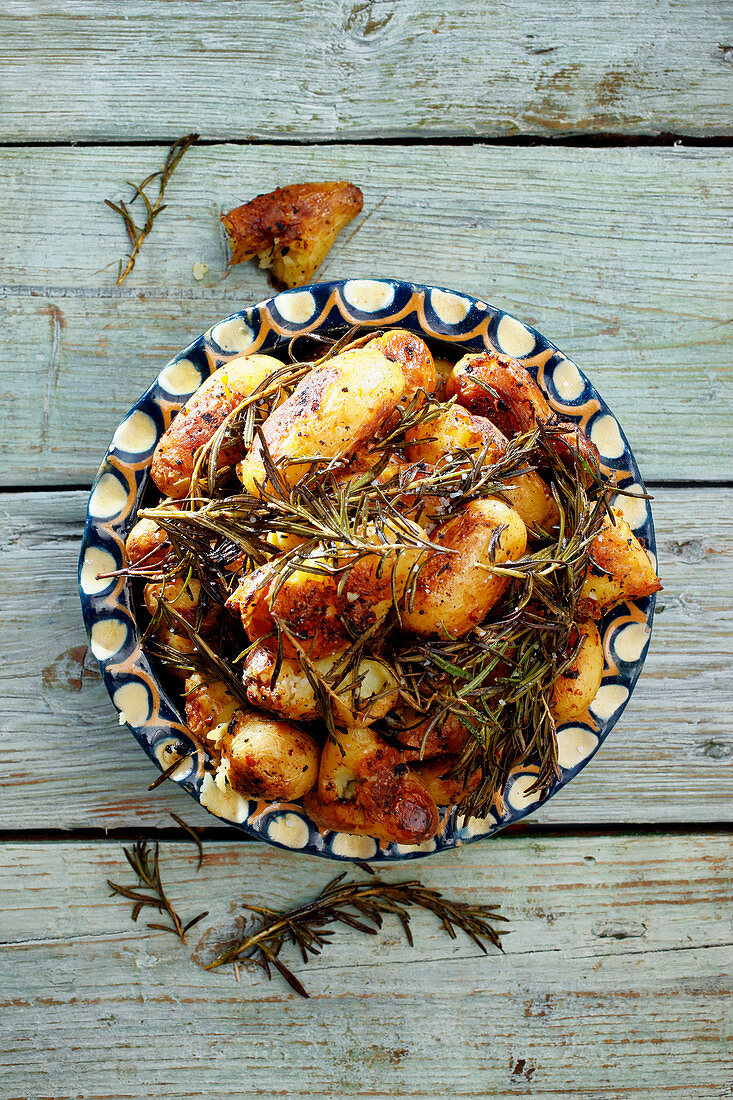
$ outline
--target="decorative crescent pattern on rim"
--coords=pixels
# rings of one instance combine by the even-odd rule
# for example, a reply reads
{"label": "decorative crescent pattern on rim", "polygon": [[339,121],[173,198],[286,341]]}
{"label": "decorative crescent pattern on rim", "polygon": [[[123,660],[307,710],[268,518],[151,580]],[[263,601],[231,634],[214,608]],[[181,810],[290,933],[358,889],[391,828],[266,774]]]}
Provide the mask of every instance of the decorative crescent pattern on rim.
{"label": "decorative crescent pattern on rim", "polygon": [[[397,861],[452,848],[486,837],[528,814],[578,774],[601,745],[624,710],[642,668],[651,633],[655,597],[619,604],[608,612],[599,625],[604,649],[603,684],[585,717],[558,729],[561,778],[544,799],[528,793],[536,770],[530,762],[516,769],[504,790],[504,813],[457,823],[455,811],[445,812],[437,837],[419,846],[381,843],[369,838],[317,830],[297,804],[268,804],[222,793],[205,770],[205,753],[191,740],[176,700],[162,686],[140,642],[129,583],[122,579],[101,577],[123,567],[124,542],[147,484],[154,447],[178,410],[211,372],[244,351],[278,352],[295,334],[318,331],[337,334],[356,324],[378,327],[399,326],[454,346],[456,353],[495,349],[519,358],[537,379],[552,407],[587,431],[600,453],[604,470],[612,484],[643,493],[639,471],[619,423],[579,368],[537,331],[494,306],[451,290],[386,279],[358,279],[319,284],[279,294],[219,322],[168,363],[118,427],[91,491],[79,565],[81,603],[91,647],[122,724],[127,723],[146,752],[163,770],[181,753],[191,753],[171,777],[215,815],[268,843],[333,859]],[[622,510],[656,566],[653,520],[648,501],[620,496],[613,503]]]}

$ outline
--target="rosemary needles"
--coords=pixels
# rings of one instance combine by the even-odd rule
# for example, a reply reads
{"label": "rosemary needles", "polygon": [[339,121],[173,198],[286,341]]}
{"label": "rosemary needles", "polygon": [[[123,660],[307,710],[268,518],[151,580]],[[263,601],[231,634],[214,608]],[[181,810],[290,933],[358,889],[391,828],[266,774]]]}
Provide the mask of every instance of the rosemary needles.
{"label": "rosemary needles", "polygon": [[261,916],[258,926],[204,967],[208,970],[246,958],[260,966],[271,980],[273,970],[278,971],[295,992],[304,998],[310,996],[300,981],[280,957],[283,948],[288,942],[298,947],[305,963],[331,941],[332,925],[342,924],[364,934],[374,935],[382,926],[385,915],[395,915],[400,922],[410,947],[414,945],[410,922],[410,909],[419,908],[432,912],[441,922],[441,926],[453,940],[457,938],[457,930],[465,933],[486,955],[488,943],[500,949],[502,931],[495,924],[506,920],[495,905],[476,905],[444,898],[440,891],[424,886],[417,880],[388,884],[377,877],[365,882],[345,882],[346,874],[342,873],[330,882],[314,900],[295,908],[282,911],[251,905],[242,907]]}
{"label": "rosemary needles", "polygon": [[[177,140],[170,148],[163,168],[151,174],[139,184],[127,181],[134,193],[128,204],[122,199],[118,204],[106,198],[105,204],[122,217],[130,242],[131,250],[127,257],[119,260],[117,286],[121,285],[132,270],[145,238],[149,235],[157,218],[166,207],[163,200],[168,182],[183,156],[190,146],[198,140],[199,134],[191,133]],[[143,201],[146,213],[146,217],[142,227],[138,227],[129,208],[139,198]],[[158,180],[158,195],[152,202],[145,190],[154,180]]]}
{"label": "rosemary needles", "polygon": [[[107,879],[107,883],[113,893],[128,899],[134,903],[131,918],[135,923],[144,907],[168,915],[171,924],[148,923],[147,927],[171,933],[177,936],[186,945],[186,933],[208,915],[208,910],[200,913],[185,924],[172,905],[166,893],[161,880],[159,862],[159,845],[157,841],[150,843],[146,840],[142,839],[135,842],[132,849],[122,848],[126,858],[138,878],[138,884],[134,887],[117,884]],[[202,851],[200,841],[195,832],[175,815],[171,815],[188,832],[198,845],[200,868]]]}

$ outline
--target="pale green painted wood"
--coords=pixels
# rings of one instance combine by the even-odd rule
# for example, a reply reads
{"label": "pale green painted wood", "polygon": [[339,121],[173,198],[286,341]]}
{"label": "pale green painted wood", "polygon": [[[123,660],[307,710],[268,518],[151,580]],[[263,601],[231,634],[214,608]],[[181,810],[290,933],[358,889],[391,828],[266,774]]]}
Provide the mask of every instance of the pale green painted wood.
{"label": "pale green painted wood", "polygon": [[[183,161],[169,191],[169,205],[124,287],[115,288],[116,259],[127,245],[121,220],[102,204],[106,196],[123,194],[125,178],[141,179],[162,162],[163,149],[26,149],[0,154],[3,313],[0,324],[8,369],[2,378],[11,410],[0,439],[0,482],[9,486],[88,484],[120,419],[171,355],[221,317],[271,294],[264,273],[253,264],[239,265],[222,281],[226,260],[218,212],[279,183],[322,178],[352,178],[365,192],[365,214],[343,232],[319,274],[323,278],[386,274],[442,284],[487,298],[540,328],[589,373],[626,428],[645,477],[669,480],[731,477],[720,456],[733,450],[733,364],[727,270],[733,160],[728,150],[520,148],[362,147],[342,146],[316,148],[238,147],[193,148]],[[210,270],[200,284],[191,273],[197,260]]]}
{"label": "pale green painted wood", "polygon": [[[0,501],[0,641],[0,718],[2,733],[4,791],[0,804],[0,828],[62,828],[170,825],[167,810],[183,813],[199,824],[216,825],[216,820],[170,783],[147,795],[147,787],[157,773],[126,729],[118,726],[113,708],[99,680],[94,658],[87,653],[76,589],[76,563],[86,496],[78,492],[4,495]],[[650,654],[630,706],[598,756],[575,781],[530,820],[544,823],[697,822],[733,820],[733,698],[730,676],[733,627],[730,582],[733,547],[733,490],[658,490],[654,506],[664,591],[660,596]]]}
{"label": "pale green painted wood", "polygon": [[[332,869],[313,859],[252,846],[212,843],[198,876],[192,844],[163,844],[162,873],[182,914],[211,910],[187,946],[129,923],[130,903],[110,897],[104,880],[130,882],[129,870],[117,843],[6,844],[0,851],[0,891],[6,903],[0,930],[0,1078],[4,1097],[217,1098],[268,1096],[569,1097],[695,1098],[724,1096],[733,1082],[731,1075],[731,836],[700,833],[691,838],[676,835],[555,838],[504,838],[416,865],[422,880],[452,896],[499,903],[511,921],[503,955],[482,956],[469,941],[451,941],[427,914],[414,917],[416,948],[412,951],[391,922],[373,939],[340,929],[320,959],[306,966],[287,955],[312,996],[305,1002],[281,982],[243,968],[239,985],[229,970],[206,974],[196,965],[231,923],[238,900],[284,905],[309,898],[329,879]],[[388,877],[401,880],[406,871],[394,869]]]}
{"label": "pale green painted wood", "polygon": [[730,14],[718,0],[626,0],[613,4],[596,0],[524,1],[520,6],[507,0],[255,0],[246,4],[197,0],[131,0],[114,6],[99,0],[75,0],[72,13],[64,0],[7,0],[3,10],[2,135],[5,140],[141,139],[174,136],[195,129],[212,138],[279,138],[303,140],[338,137],[532,135],[586,134],[731,133]]}

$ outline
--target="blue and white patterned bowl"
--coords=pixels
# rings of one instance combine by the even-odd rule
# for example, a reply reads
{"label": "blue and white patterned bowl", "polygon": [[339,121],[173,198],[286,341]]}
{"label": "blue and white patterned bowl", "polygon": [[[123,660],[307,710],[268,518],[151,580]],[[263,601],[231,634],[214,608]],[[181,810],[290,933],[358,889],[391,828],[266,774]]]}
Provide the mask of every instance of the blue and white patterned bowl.
{"label": "blue and white patterned bowl", "polygon": [[[141,647],[130,584],[121,578],[97,579],[122,567],[125,541],[145,489],[155,445],[178,410],[211,372],[244,351],[278,352],[296,333],[339,333],[356,324],[383,327],[397,325],[444,343],[454,358],[467,351],[498,350],[520,359],[536,378],[553,409],[582,427],[598,448],[606,476],[618,487],[644,492],[638,468],[618,422],[583,373],[543,335],[494,306],[449,290],[383,278],[319,284],[282,293],[222,320],[168,363],[118,427],[91,491],[79,565],[79,583],[83,613],[92,649],[115,707],[149,756],[165,769],[181,746],[193,755],[171,777],[216,816],[269,843],[333,859],[395,861],[452,848],[484,838],[528,814],[578,774],[596,752],[624,710],[642,667],[651,633],[654,597],[616,605],[600,623],[605,663],[602,686],[585,717],[558,729],[560,780],[543,799],[528,793],[538,769],[530,764],[514,770],[504,792],[505,812],[458,824],[454,810],[444,817],[438,836],[419,846],[380,843],[370,838],[317,830],[298,804],[270,804],[222,794],[204,768],[205,754],[190,738],[177,700],[168,693]],[[619,496],[613,503],[622,510],[656,565],[653,518],[647,500]]]}

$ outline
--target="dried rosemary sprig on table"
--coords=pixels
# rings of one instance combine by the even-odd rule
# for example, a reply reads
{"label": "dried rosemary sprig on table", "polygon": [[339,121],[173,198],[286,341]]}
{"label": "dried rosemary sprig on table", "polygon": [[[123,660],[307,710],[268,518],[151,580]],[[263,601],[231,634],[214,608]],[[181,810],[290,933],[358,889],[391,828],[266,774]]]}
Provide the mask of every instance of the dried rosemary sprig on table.
{"label": "dried rosemary sprig on table", "polygon": [[[163,168],[152,173],[139,184],[127,181],[134,193],[128,204],[122,199],[118,204],[106,198],[104,203],[122,217],[130,241],[131,251],[126,258],[126,263],[120,258],[118,269],[117,286],[121,285],[132,270],[145,238],[149,235],[158,216],[166,207],[163,200],[168,182],[183,156],[190,146],[198,140],[199,134],[193,133],[175,141],[169,151]],[[142,199],[146,212],[146,219],[142,227],[138,227],[129,209],[138,197]],[[154,202],[149,198],[144,189],[158,178],[158,194]]]}
{"label": "dried rosemary sprig on table", "polygon": [[[141,839],[134,843],[132,849],[122,848],[126,858],[138,878],[138,885],[134,887],[117,884],[107,879],[108,885],[113,892],[135,903],[131,914],[132,922],[136,922],[143,908],[149,908],[165,914],[170,918],[171,924],[148,923],[147,927],[168,932],[177,936],[184,945],[186,933],[208,915],[208,910],[202,912],[184,924],[168,898],[161,880],[159,864],[159,845],[157,841],[150,844],[147,840]],[[198,870],[201,866],[203,851],[200,839],[192,828],[176,815],[171,814],[174,819],[196,843],[198,847]]]}
{"label": "dried rosemary sprig on table", "polygon": [[440,891],[424,886],[417,880],[389,884],[375,877],[365,882],[345,882],[346,874],[342,873],[327,884],[314,900],[290,910],[283,911],[245,904],[244,909],[262,916],[260,925],[205,966],[208,971],[244,958],[253,961],[263,969],[270,980],[274,968],[301,997],[309,996],[303,985],[281,959],[280,953],[287,942],[299,947],[304,962],[321,953],[321,949],[329,943],[333,932],[328,927],[339,923],[373,936],[382,927],[384,917],[391,914],[400,921],[410,946],[414,946],[410,922],[410,908],[421,908],[432,912],[440,919],[442,927],[453,940],[457,930],[463,931],[486,955],[488,942],[501,950],[500,938],[504,931],[496,928],[494,923],[506,921],[495,905],[476,905],[444,898]]}
{"label": "dried rosemary sprig on table", "polygon": [[[367,881],[347,881],[345,872],[330,881],[313,900],[285,911],[242,903],[242,908],[261,917],[256,927],[247,932],[203,967],[209,971],[231,963],[239,982],[239,960],[254,962],[262,968],[270,981],[276,970],[301,997],[309,996],[303,985],[280,956],[288,942],[298,947],[305,963],[331,941],[334,925],[342,924],[364,934],[374,935],[382,928],[385,916],[392,915],[399,919],[410,947],[414,947],[410,910],[417,908],[433,912],[452,940],[460,930],[487,955],[487,943],[503,951],[500,939],[507,931],[495,926],[507,921],[497,905],[473,904],[445,898],[440,891],[425,886],[417,879],[396,883],[383,882],[368,864],[358,862],[357,866],[371,876]],[[135,923],[142,909],[148,907],[168,913],[172,925],[149,923],[146,927],[173,933],[186,945],[186,933],[209,914],[206,910],[184,924],[168,900],[160,879],[158,843],[140,839],[131,850],[123,848],[126,858],[137,874],[141,885],[153,892],[145,895],[138,889],[107,882],[113,892],[134,902],[131,918]],[[170,815],[198,846],[198,871],[203,857],[203,849],[197,833],[175,813]]]}

